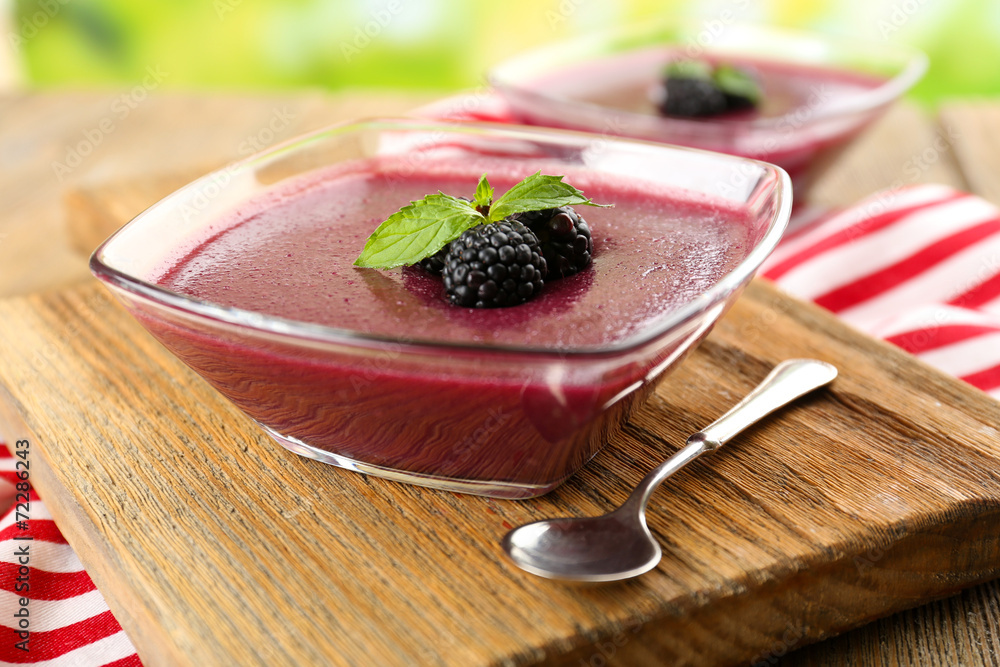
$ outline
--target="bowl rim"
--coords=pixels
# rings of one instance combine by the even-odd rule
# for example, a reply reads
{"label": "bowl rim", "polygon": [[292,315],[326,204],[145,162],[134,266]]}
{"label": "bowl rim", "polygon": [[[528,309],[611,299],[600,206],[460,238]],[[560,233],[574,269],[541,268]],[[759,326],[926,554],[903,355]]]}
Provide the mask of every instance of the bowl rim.
{"label": "bowl rim", "polygon": [[523,345],[413,339],[402,336],[366,333],[320,324],[291,319],[224,305],[169,290],[113,267],[102,259],[108,248],[129,228],[137,225],[158,208],[198,190],[224,172],[234,176],[328,136],[372,129],[383,130],[483,133],[540,141],[571,141],[598,137],[592,133],[504,123],[384,117],[345,121],[304,134],[213,171],[189,183],[145,209],[98,246],[89,257],[89,268],[94,276],[109,286],[138,297],[154,305],[241,329],[281,338],[313,343],[377,348],[389,344],[413,351],[451,350],[542,359],[606,359],[638,350],[721,302],[751,279],[782,238],[791,214],[792,190],[789,176],[782,168],[763,161],[699,149],[623,137],[600,137],[601,141],[647,146],[657,150],[710,155],[714,158],[737,163],[757,165],[775,177],[773,189],[777,204],[758,243],[733,269],[708,289],[669,312],[655,318],[655,324],[619,341],[598,347],[560,348]]}
{"label": "bowl rim", "polygon": [[[779,130],[794,118],[797,125],[808,126],[824,120],[873,110],[900,97],[923,77],[929,66],[929,57],[919,49],[889,42],[882,43],[816,32],[748,22],[732,22],[725,29],[755,39],[809,42],[818,46],[848,48],[881,49],[906,63],[899,72],[876,87],[854,93],[835,104],[812,109],[806,123],[797,122],[796,113],[802,107],[796,107],[779,116],[748,118],[679,118],[615,109],[615,114],[627,120],[649,123],[651,119],[666,128],[696,132],[716,127],[730,131],[734,129],[752,132]],[[634,41],[648,39],[616,53],[623,53],[658,45],[669,46],[673,43],[652,39],[671,28],[687,29],[693,20],[672,20],[628,25],[590,33],[547,44],[518,54],[491,67],[486,74],[486,81],[510,103],[509,90],[538,100],[572,106],[592,113],[606,113],[608,107],[563,96],[543,93],[524,87],[504,74],[508,69],[529,68],[538,61],[569,50],[611,44],[615,40]],[[705,54],[711,55],[713,51],[711,45],[702,47]]]}

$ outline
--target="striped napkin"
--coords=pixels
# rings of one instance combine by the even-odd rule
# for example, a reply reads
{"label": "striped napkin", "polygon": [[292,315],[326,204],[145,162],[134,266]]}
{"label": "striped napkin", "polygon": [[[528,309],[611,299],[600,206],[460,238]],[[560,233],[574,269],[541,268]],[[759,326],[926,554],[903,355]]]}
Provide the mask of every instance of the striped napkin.
{"label": "striped napkin", "polygon": [[822,215],[788,234],[760,271],[789,293],[822,306],[859,330],[897,345],[940,370],[957,377],[1000,399],[1000,209],[978,197],[939,185],[921,185],[880,193],[843,212]]}
{"label": "striped napkin", "polygon": [[28,665],[51,667],[141,667],[136,651],[72,549],[66,542],[38,495],[17,476],[25,467],[16,465],[22,459],[11,455],[24,450],[13,443],[9,446],[0,443],[0,594],[0,667]]}
{"label": "striped napkin", "polygon": [[[761,273],[795,296],[818,303],[859,329],[901,347],[930,364],[1000,398],[1000,210],[980,198],[942,186],[930,185],[880,193],[843,212],[799,214],[796,225],[764,266]],[[18,524],[17,459],[0,444],[0,667],[27,665],[55,667],[141,666],[135,650],[35,492],[28,492],[28,521]],[[22,606],[20,597],[28,598],[30,638],[25,652],[16,647],[22,640],[15,615]],[[23,570],[16,554],[28,543],[31,563]],[[26,580],[31,589],[19,589]]]}

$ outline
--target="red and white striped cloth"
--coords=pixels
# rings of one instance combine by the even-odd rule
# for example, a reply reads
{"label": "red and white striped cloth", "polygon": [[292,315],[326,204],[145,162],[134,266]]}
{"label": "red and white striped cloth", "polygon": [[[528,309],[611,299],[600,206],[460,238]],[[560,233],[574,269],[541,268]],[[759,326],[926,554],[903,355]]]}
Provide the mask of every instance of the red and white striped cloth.
{"label": "red and white striped cloth", "polygon": [[[794,295],[818,303],[861,330],[894,343],[940,369],[1000,398],[1000,210],[984,200],[943,186],[918,186],[880,193],[843,212],[816,216],[790,233],[761,270],[763,274]],[[26,528],[17,525],[17,459],[0,447],[0,667],[19,665],[55,667],[141,666],[138,656],[74,553],[55,526],[43,503],[32,490]],[[22,595],[30,598],[29,652],[20,651],[17,613]],[[29,544],[28,591],[18,591],[19,579],[26,578],[16,555],[23,544]]]}
{"label": "red and white striped cloth", "polygon": [[[136,651],[72,549],[66,542],[37,493],[26,488],[17,473],[25,469],[22,459],[11,455],[24,448],[0,443],[0,596],[0,666],[69,667],[142,667]],[[23,597],[29,602],[21,605]]]}
{"label": "red and white striped cloth", "polygon": [[845,211],[822,217],[788,234],[760,271],[792,295],[817,303],[860,330],[901,347],[926,362],[1000,399],[1000,209],[981,198],[940,185],[922,185],[879,193]]}

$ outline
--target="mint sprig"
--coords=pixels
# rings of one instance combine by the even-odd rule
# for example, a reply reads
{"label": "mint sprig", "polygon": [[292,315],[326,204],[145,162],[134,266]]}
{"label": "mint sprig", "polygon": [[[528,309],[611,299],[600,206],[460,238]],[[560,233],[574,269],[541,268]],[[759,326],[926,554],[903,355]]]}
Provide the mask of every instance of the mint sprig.
{"label": "mint sprig", "polygon": [[514,186],[494,202],[489,211],[489,218],[491,222],[499,221],[513,214],[530,211],[541,210],[563,206],[581,205],[604,206],[594,203],[579,190],[563,181],[563,176],[542,175],[539,171]]}
{"label": "mint sprig", "polygon": [[516,213],[573,205],[608,206],[594,203],[579,190],[563,181],[563,176],[544,175],[538,172],[521,181],[494,201],[494,191],[485,174],[480,179],[472,202],[439,192],[411,202],[382,222],[367,240],[361,253],[354,263],[357,267],[385,269],[414,264],[433,255],[464,232],[481,224],[498,221]]}
{"label": "mint sprig", "polygon": [[709,62],[701,60],[678,60],[668,63],[664,70],[664,76],[668,78],[691,79],[702,81],[713,84],[716,88],[724,94],[744,98],[754,106],[760,103],[762,96],[761,87],[755,77],[743,69],[726,63],[720,63],[714,66]]}
{"label": "mint sprig", "polygon": [[671,77],[689,79],[710,80],[712,77],[713,69],[711,65],[707,62],[699,60],[676,60],[667,64],[664,73],[667,78]]}
{"label": "mint sprig", "polygon": [[353,264],[358,267],[387,269],[418,262],[434,254],[465,231],[485,222],[486,218],[466,201],[439,192],[410,203],[384,221],[367,240],[362,253]]}

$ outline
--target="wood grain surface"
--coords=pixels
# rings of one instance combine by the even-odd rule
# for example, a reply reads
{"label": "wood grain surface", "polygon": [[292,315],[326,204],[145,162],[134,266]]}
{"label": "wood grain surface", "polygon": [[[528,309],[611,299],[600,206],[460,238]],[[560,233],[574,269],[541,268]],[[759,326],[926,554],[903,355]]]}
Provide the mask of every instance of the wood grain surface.
{"label": "wood grain surface", "polygon": [[[26,292],[87,278],[83,257],[71,251],[88,247],[181,181],[239,156],[241,142],[258,132],[279,108],[307,109],[283,136],[352,116],[396,113],[423,100],[387,95],[226,97],[173,95],[156,97],[120,126],[99,151],[62,183],[53,178],[50,161],[61,158],[82,133],[107,113],[111,95],[59,93],[0,98],[5,123],[0,128],[0,208],[0,250],[5,268],[0,274],[0,293]],[[901,187],[914,182],[944,182],[968,188],[1000,204],[994,130],[1000,111],[995,103],[945,105],[936,123],[922,110],[901,104],[852,146],[813,190],[815,202],[842,206],[878,189]],[[807,639],[787,630],[772,646],[767,665],[792,650],[781,665],[897,664],[901,665],[994,664],[1000,660],[1000,586],[993,581],[950,598],[874,622],[839,637],[803,648]],[[616,641],[581,647],[591,663],[629,664]],[[14,416],[25,413],[23,404],[0,419],[9,437],[16,429]],[[30,363],[41,363],[55,352],[49,345],[33,351]],[[105,557],[71,536],[77,550]],[[638,642],[632,642],[632,658],[641,658]],[[660,664],[652,653],[644,655],[647,664]],[[611,636],[619,641],[631,636]]]}
{"label": "wood grain surface", "polygon": [[[891,347],[865,338],[825,315],[757,283],[678,373],[666,382],[623,433],[580,474],[543,499],[504,502],[410,487],[335,469],[285,452],[150,338],[97,284],[0,303],[0,355],[7,361],[0,373],[33,437],[33,480],[148,665],[409,664],[576,664],[610,642],[625,665],[653,656],[662,664],[735,664],[763,660],[779,641],[801,645],[1000,574],[1000,437],[1000,405],[974,389],[931,370]],[[504,561],[497,544],[507,527],[547,516],[597,514],[618,505],[641,476],[693,433],[723,412],[783,358],[810,356],[834,362],[843,373],[833,386],[776,415],[709,460],[698,461],[654,497],[648,520],[666,557],[654,572],[627,584],[586,588],[561,585],[523,574]]]}

